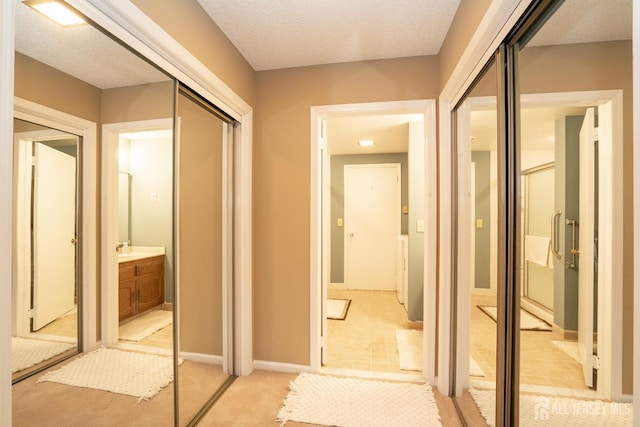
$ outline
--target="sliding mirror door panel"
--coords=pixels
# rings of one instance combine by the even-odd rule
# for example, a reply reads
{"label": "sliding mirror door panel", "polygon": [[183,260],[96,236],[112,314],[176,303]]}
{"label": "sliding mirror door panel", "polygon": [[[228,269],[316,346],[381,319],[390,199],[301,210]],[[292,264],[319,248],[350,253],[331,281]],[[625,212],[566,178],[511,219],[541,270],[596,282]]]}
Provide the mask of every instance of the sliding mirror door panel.
{"label": "sliding mirror door panel", "polygon": [[[173,220],[173,128],[175,84],[172,78],[117,42],[115,38],[86,23],[64,29],[21,2],[16,3],[15,108],[14,212],[20,213],[13,235],[15,252],[21,254],[16,260],[13,336],[33,344],[40,341],[65,343],[74,348],[57,353],[64,358],[70,351],[83,352],[61,362],[57,355],[40,362],[47,369],[25,376],[12,387],[13,421],[16,425],[92,425],[101,424],[173,425],[173,305],[174,301]],[[12,345],[12,354],[24,354],[24,346]],[[84,225],[90,218],[93,228]],[[85,266],[94,266],[91,275]]]}
{"label": "sliding mirror door panel", "polygon": [[186,89],[181,88],[177,97],[176,120],[179,157],[178,170],[178,283],[177,294],[178,308],[177,353],[178,403],[179,425],[186,425],[206,410],[210,400],[225,383],[233,372],[230,363],[230,348],[225,345],[230,311],[226,310],[232,298],[228,287],[232,281],[231,258],[232,251],[231,192],[231,163],[229,157],[232,151],[231,124],[219,115],[216,109]]}
{"label": "sliding mirror door panel", "polygon": [[[520,337],[520,423],[525,424],[541,419],[563,424],[564,417],[573,416],[572,422],[588,421],[595,417],[604,425],[623,425],[631,422],[630,408],[620,404],[624,395],[632,395],[632,333],[630,323],[622,321],[632,316],[633,253],[623,248],[631,247],[632,205],[632,190],[627,177],[632,172],[631,67],[631,1],[602,1],[589,7],[578,1],[567,0],[514,43],[515,67],[519,97],[518,123],[521,193],[521,258],[519,263],[521,320]],[[563,404],[568,413],[553,411]],[[597,412],[579,412],[588,407]]]}

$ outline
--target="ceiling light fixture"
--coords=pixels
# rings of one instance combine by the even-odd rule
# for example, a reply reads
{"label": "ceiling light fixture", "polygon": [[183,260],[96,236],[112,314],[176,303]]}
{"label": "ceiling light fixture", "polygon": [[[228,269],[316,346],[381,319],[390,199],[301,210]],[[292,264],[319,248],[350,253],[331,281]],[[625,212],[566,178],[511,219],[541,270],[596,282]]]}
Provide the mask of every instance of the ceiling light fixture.
{"label": "ceiling light fixture", "polygon": [[374,141],[372,140],[359,140],[358,143],[359,146],[364,147],[369,147],[374,145]]}
{"label": "ceiling light fixture", "polygon": [[46,17],[63,27],[68,27],[86,24],[86,22],[65,4],[56,0],[29,0],[24,2],[24,4],[32,8]]}

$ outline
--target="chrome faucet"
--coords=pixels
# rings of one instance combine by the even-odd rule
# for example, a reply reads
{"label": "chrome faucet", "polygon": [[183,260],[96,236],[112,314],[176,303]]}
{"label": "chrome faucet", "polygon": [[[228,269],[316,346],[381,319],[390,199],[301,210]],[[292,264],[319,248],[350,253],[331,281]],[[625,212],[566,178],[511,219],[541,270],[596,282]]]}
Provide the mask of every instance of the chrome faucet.
{"label": "chrome faucet", "polygon": [[127,253],[129,248],[129,242],[127,241],[119,243],[118,244],[116,247],[116,251],[119,253]]}

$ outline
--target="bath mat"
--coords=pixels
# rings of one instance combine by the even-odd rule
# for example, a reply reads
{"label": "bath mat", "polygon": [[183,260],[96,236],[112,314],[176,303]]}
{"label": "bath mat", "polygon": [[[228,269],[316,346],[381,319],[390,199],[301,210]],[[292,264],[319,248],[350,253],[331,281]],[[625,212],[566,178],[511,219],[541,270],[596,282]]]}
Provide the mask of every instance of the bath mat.
{"label": "bath mat", "polygon": [[11,372],[14,373],[26,369],[76,347],[75,343],[59,342],[48,341],[37,339],[28,339],[17,337],[11,337]]}
{"label": "bath mat", "polygon": [[484,371],[483,371],[473,357],[470,357],[470,361],[469,374],[470,376],[479,377],[484,377],[485,375]]}
{"label": "bath mat", "polygon": [[173,319],[173,315],[171,311],[154,310],[142,316],[124,324],[119,327],[119,339],[129,341],[140,341],[161,329],[171,324]]}
{"label": "bath mat", "polygon": [[290,390],[277,416],[277,421],[284,425],[289,421],[335,426],[353,427],[360,426],[364,427],[413,426],[441,426],[438,408],[430,384],[396,383],[348,378],[343,378],[305,373],[301,373],[290,385]]}
{"label": "bath mat", "polygon": [[[628,426],[632,425],[632,404],[626,403],[607,402],[591,400],[584,400],[561,397],[538,395],[520,394],[520,426],[562,426],[601,427]],[[495,390],[481,390],[470,388],[469,391],[484,418],[489,426],[495,426]]]}
{"label": "bath mat", "polygon": [[423,331],[417,330],[396,329],[396,341],[399,360],[399,365],[401,370],[422,371],[423,367],[422,359],[423,351],[422,347],[423,343]]}
{"label": "bath mat", "polygon": [[[520,320],[520,330],[550,331],[552,330],[551,325],[536,317],[524,310],[522,308],[520,311],[521,315]],[[497,321],[497,307],[493,306],[488,306],[478,305],[477,307],[485,313],[491,318],[495,321]]]}
{"label": "bath mat", "polygon": [[173,380],[173,361],[172,357],[115,350],[102,347],[78,358],[56,370],[48,372],[37,381],[39,382],[53,382],[72,386],[96,389],[137,397],[138,401],[150,399]]}
{"label": "bath mat", "polygon": [[578,347],[578,343],[575,341],[551,341],[553,344],[580,364],[582,364],[579,353]]}
{"label": "bath mat", "polygon": [[345,320],[351,301],[350,299],[327,299],[326,309],[327,313],[327,318],[335,320]]}

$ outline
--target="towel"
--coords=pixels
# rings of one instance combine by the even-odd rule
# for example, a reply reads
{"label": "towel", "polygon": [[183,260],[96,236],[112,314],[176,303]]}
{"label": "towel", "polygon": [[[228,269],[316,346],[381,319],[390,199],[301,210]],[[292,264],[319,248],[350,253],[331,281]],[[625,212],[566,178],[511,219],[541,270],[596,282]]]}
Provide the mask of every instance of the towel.
{"label": "towel", "polygon": [[524,249],[525,255],[525,260],[526,260],[544,267],[552,268],[552,260],[550,254],[550,238],[530,235],[525,235],[525,245]]}

